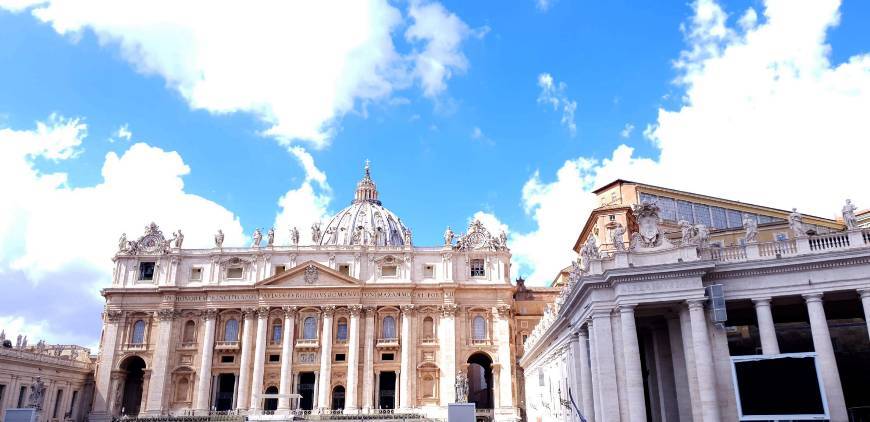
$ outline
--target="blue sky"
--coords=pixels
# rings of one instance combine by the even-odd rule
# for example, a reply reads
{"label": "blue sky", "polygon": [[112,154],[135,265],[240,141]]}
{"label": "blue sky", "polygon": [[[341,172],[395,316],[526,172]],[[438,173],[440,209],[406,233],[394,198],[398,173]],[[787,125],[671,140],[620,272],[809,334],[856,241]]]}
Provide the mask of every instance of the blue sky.
{"label": "blue sky", "polygon": [[[131,6],[102,2],[0,1],[0,156],[0,193],[14,201],[0,206],[0,296],[21,296],[25,302],[0,316],[0,326],[56,340],[93,344],[99,332],[100,289],[110,280],[112,247],[121,231],[133,237],[153,218],[167,233],[182,227],[191,246],[207,246],[218,226],[227,231],[228,243],[242,244],[255,228],[276,225],[280,238],[290,225],[298,225],[306,238],[309,224],[346,206],[368,158],[385,205],[405,220],[419,245],[438,244],[446,224],[460,232],[473,216],[509,233],[515,271],[541,286],[574,257],[570,247],[594,202],[590,189],[620,177],[833,217],[846,197],[867,208],[870,198],[858,174],[869,147],[866,117],[870,108],[870,5],[860,1],[767,1],[629,2],[523,1],[510,3],[434,1],[368,2],[295,6],[263,3],[253,7],[220,6],[203,12],[195,2],[182,6],[157,1]],[[47,299],[59,316],[42,315],[26,302]]]}

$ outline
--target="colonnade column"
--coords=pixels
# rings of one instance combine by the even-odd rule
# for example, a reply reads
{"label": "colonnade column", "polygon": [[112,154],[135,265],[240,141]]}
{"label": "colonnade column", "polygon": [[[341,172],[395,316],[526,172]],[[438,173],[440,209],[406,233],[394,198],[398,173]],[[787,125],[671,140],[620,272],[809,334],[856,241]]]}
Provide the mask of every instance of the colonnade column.
{"label": "colonnade column", "polygon": [[632,422],[642,421],[646,421],[646,406],[644,394],[644,389],[642,369],[640,359],[640,352],[637,333],[634,309],[635,305],[619,305],[622,342],[625,365],[625,373],[627,388],[627,397],[629,417]]}
{"label": "colonnade column", "polygon": [[206,309],[202,315],[204,332],[201,352],[201,358],[199,368],[194,407],[196,413],[201,415],[207,413],[209,409],[209,394],[211,385],[212,367],[215,333],[215,323],[217,312],[215,309]]}
{"label": "colonnade column", "polygon": [[286,306],[282,308],[284,315],[282,337],[281,368],[280,373],[279,396],[277,409],[280,413],[285,414],[290,410],[290,399],[284,396],[291,393],[293,388],[291,384],[293,381],[292,372],[293,350],[293,341],[295,333],[295,317],[297,309],[295,306]]}
{"label": "colonnade column", "polygon": [[592,384],[591,368],[588,349],[589,347],[589,336],[586,328],[581,328],[578,332],[578,337],[577,346],[578,350],[576,354],[580,368],[579,373],[582,402],[582,410],[584,418],[588,421],[595,421],[594,405],[594,401],[592,389]]}
{"label": "colonnade column", "polygon": [[247,308],[242,311],[244,323],[241,344],[240,370],[238,387],[236,395],[236,409],[247,410],[249,406],[251,373],[250,375],[251,357],[251,342],[253,341],[254,327],[253,318],[255,314],[255,310],[251,308]]}
{"label": "colonnade column", "polygon": [[366,413],[371,411],[373,407],[374,393],[374,325],[375,307],[369,306],[364,307],[365,317],[364,352],[363,389],[362,403],[363,411]]}
{"label": "colonnade column", "polygon": [[250,392],[250,408],[253,413],[258,414],[262,411],[263,401],[260,396],[263,392],[263,383],[265,356],[266,340],[269,312],[269,307],[261,307],[257,309],[257,326],[252,385]]}
{"label": "colonnade column", "polygon": [[806,302],[814,348],[825,389],[826,396],[832,421],[847,421],[848,419],[843,391],[823,304],[821,293],[803,295]]}
{"label": "colonnade column", "polygon": [[157,416],[161,415],[163,408],[163,394],[165,390],[165,381],[168,365],[169,354],[172,341],[172,328],[173,322],[178,312],[172,309],[161,309],[156,312],[159,321],[158,326],[158,331],[155,354],[152,360],[152,369],[151,373],[152,379],[148,386],[146,404],[144,413],[149,416]]}
{"label": "colonnade column", "polygon": [[858,291],[860,295],[863,307],[865,321],[866,325],[867,323],[868,335],[870,335],[870,289],[862,289]]}
{"label": "colonnade column", "polygon": [[688,301],[689,314],[692,333],[692,338],[701,407],[703,422],[717,422],[721,419],[716,385],[715,370],[712,354],[712,349],[708,333],[707,320],[704,309],[705,299],[693,299]]}
{"label": "colonnade column", "polygon": [[[118,332],[119,325],[122,315],[121,311],[115,311],[107,310],[103,315],[105,329],[100,350],[101,365],[97,369],[97,373],[95,374],[93,411],[91,415],[91,419],[111,420],[110,402],[112,383],[112,367],[114,363],[116,346],[118,341]],[[9,391],[9,396],[11,397],[18,392]]]}
{"label": "colonnade column", "polygon": [[759,298],[751,300],[754,304],[757,317],[758,326],[762,349],[762,353],[765,355],[779,354],[780,352],[776,335],[775,327],[772,315],[771,304],[771,298]]}
{"label": "colonnade column", "polygon": [[620,420],[620,412],[616,370],[615,363],[610,310],[600,309],[592,311],[593,330],[591,334],[594,338],[597,367],[597,382],[600,411],[596,410],[596,421],[611,422]]}
{"label": "colonnade column", "polygon": [[514,406],[512,386],[513,386],[513,372],[514,364],[510,350],[511,344],[510,325],[511,305],[500,305],[496,307],[496,320],[494,325],[497,342],[497,357],[501,366],[499,374],[499,393],[500,399],[499,404],[501,408]]}
{"label": "colonnade column", "polygon": [[399,408],[406,410],[412,407],[410,390],[411,378],[416,369],[413,363],[414,346],[412,343],[412,328],[414,317],[414,305],[402,305],[401,361],[400,370],[399,394],[400,404]]}
{"label": "colonnade column", "polygon": [[356,413],[358,409],[357,399],[358,373],[359,335],[359,317],[361,310],[361,305],[351,305],[349,308],[350,313],[348,349],[347,362],[348,366],[347,373],[346,401],[345,408],[345,412]]}
{"label": "colonnade column", "polygon": [[446,406],[451,403],[456,402],[455,391],[456,367],[456,345],[455,316],[457,309],[457,305],[453,304],[446,304],[441,307],[441,317],[438,326],[438,337],[440,357],[440,387],[441,405]]}
{"label": "colonnade column", "polygon": [[317,405],[319,410],[324,410],[329,408],[329,399],[331,383],[332,345],[332,325],[335,306],[324,306],[322,309],[322,328],[321,343],[320,372],[318,378],[318,403]]}

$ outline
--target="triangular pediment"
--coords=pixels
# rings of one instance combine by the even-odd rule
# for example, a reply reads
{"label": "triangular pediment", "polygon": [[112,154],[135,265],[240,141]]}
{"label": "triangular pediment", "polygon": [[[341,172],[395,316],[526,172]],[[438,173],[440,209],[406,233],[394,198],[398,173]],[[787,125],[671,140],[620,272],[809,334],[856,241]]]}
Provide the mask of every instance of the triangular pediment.
{"label": "triangular pediment", "polygon": [[284,287],[350,287],[357,286],[361,284],[359,280],[339,272],[314,261],[308,260],[290,269],[260,281],[255,286],[260,287],[277,288]]}

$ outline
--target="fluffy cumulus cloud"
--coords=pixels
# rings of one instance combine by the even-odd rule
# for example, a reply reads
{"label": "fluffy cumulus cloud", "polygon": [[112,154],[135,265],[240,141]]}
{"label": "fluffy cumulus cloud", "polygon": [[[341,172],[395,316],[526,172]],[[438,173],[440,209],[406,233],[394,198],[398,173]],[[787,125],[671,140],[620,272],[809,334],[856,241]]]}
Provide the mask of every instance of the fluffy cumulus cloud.
{"label": "fluffy cumulus cloud", "polygon": [[[781,208],[796,207],[805,213],[834,218],[847,197],[862,207],[870,207],[870,196],[862,174],[870,149],[870,122],[865,115],[870,108],[870,54],[857,54],[840,63],[831,63],[831,47],[826,40],[827,32],[839,23],[839,0],[822,0],[797,3],[787,0],[766,0],[763,12],[750,9],[736,13],[735,26],[730,26],[727,12],[713,0],[700,0],[693,4],[693,16],[683,28],[687,45],[675,63],[677,73],[676,84],[685,92],[681,107],[661,110],[645,133],[659,150],[658,158],[637,157],[630,147],[620,145],[608,159],[580,158],[566,161],[549,182],[536,172],[523,188],[523,204],[538,229],[511,237],[515,258],[536,284],[547,283],[575,256],[570,250],[590,210],[596,205],[591,190],[617,178],[627,179]],[[550,78],[541,78],[545,92],[555,92],[557,87]],[[562,104],[555,95],[541,95],[548,104]]]}
{"label": "fluffy cumulus cloud", "polygon": [[0,297],[16,299],[7,302],[0,314],[0,321],[31,330],[45,337],[48,341],[93,344],[99,334],[99,316],[102,303],[97,291],[110,283],[112,267],[111,257],[116,250],[119,236],[124,231],[132,240],[141,235],[145,224],[155,220],[167,235],[180,227],[185,233],[185,246],[210,248],[212,236],[217,228],[223,228],[229,244],[241,243],[244,238],[239,220],[232,212],[205,198],[185,192],[183,177],[191,171],[179,154],[137,142],[121,154],[108,152],[102,167],[102,181],[94,186],[70,187],[67,183],[67,174],[42,172],[34,165],[37,160],[62,161],[75,159],[87,135],[87,127],[78,119],[69,119],[54,115],[32,129],[0,129],[0,181],[0,196],[16,200],[0,202]]}
{"label": "fluffy cumulus cloud", "polygon": [[[148,2],[118,2],[106,0],[0,0],[0,7],[16,12],[28,11],[61,34],[77,35],[84,31],[92,31],[103,45],[118,46],[123,57],[142,73],[159,75],[193,107],[217,113],[252,112],[270,127],[264,133],[287,143],[296,140],[307,140],[318,146],[324,145],[339,126],[339,119],[362,103],[389,99],[393,92],[419,84],[426,96],[433,97],[443,92],[451,75],[467,70],[468,62],[460,48],[464,40],[482,32],[473,30],[458,17],[436,2],[413,1],[405,13],[385,0],[349,2],[334,0],[311,2],[262,1],[253,3],[155,0]],[[403,28],[410,52],[399,52],[394,42]]]}
{"label": "fluffy cumulus cloud", "polygon": [[568,85],[563,82],[556,83],[553,77],[548,73],[543,73],[538,76],[537,83],[541,90],[538,96],[537,103],[552,106],[554,111],[561,111],[561,117],[560,122],[569,132],[572,137],[576,135],[577,128],[575,118],[575,114],[577,106],[577,102],[569,98],[566,93]]}

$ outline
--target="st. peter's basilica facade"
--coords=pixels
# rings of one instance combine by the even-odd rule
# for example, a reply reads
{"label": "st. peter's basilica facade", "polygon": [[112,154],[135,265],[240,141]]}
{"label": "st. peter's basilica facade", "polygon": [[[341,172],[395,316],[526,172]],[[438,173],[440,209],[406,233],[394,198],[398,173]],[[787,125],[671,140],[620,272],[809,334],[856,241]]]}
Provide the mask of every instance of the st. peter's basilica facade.
{"label": "st. peter's basilica facade", "polygon": [[[412,246],[411,232],[398,217],[382,206],[367,166],[352,203],[322,227],[316,223],[304,237],[292,227],[290,245],[274,245],[274,233],[255,232],[251,247],[224,247],[222,232],[216,235],[213,249],[183,249],[180,231],[168,240],[153,222],[138,240],[120,239],[112,285],[104,290],[106,306],[100,356],[95,376],[95,397],[91,420],[105,420],[118,415],[174,415],[237,412],[248,415],[285,415],[297,408],[316,413],[343,413],[410,412],[445,418],[447,404],[456,401],[454,386],[458,374],[468,375],[470,398],[494,420],[519,420],[517,348],[538,320],[523,320],[520,328],[515,309],[515,289],[510,281],[510,255],[504,234],[493,235],[480,222],[471,223],[466,233],[454,236],[448,227],[441,247]],[[528,314],[542,311],[543,303],[522,308]]]}

